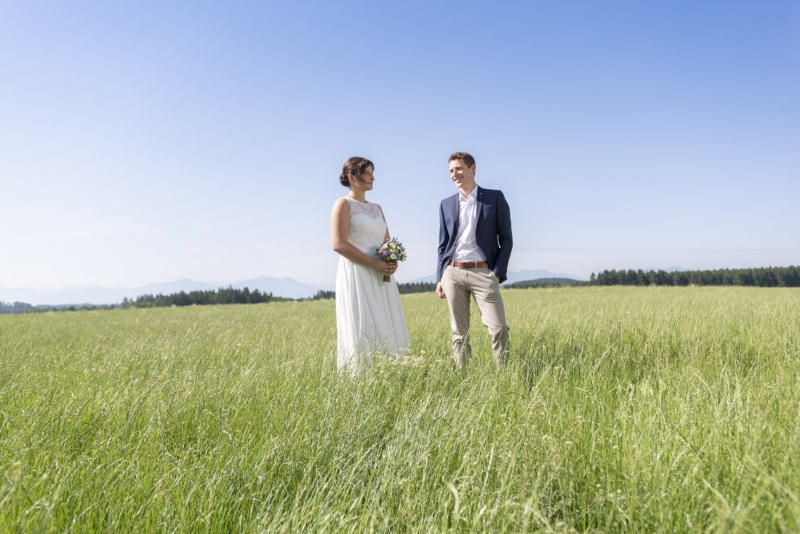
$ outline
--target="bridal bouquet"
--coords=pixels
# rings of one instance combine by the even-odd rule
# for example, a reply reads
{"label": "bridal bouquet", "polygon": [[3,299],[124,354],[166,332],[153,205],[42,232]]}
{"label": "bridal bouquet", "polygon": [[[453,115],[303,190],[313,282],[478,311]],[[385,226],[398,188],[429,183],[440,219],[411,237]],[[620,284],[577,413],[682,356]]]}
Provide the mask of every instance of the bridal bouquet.
{"label": "bridal bouquet", "polygon": [[[383,243],[377,250],[377,255],[379,259],[388,262],[395,262],[404,261],[407,259],[405,249],[401,243],[395,238],[393,238]],[[385,275],[383,278],[384,282],[390,282],[390,277]]]}

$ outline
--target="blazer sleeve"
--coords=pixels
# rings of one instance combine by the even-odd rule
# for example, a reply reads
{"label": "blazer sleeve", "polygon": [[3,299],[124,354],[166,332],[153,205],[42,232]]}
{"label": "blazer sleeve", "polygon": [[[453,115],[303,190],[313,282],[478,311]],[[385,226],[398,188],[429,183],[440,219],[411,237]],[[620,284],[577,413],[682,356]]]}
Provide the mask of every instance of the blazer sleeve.
{"label": "blazer sleeve", "polygon": [[495,264],[494,272],[498,277],[501,283],[507,279],[507,270],[513,245],[510,211],[509,206],[502,192],[498,192],[497,209],[497,236],[499,249]]}
{"label": "blazer sleeve", "polygon": [[437,268],[436,279],[437,283],[440,282],[444,271],[443,265],[444,257],[449,238],[444,211],[444,200],[440,205],[440,211],[439,241],[437,250],[438,254],[437,261]]}

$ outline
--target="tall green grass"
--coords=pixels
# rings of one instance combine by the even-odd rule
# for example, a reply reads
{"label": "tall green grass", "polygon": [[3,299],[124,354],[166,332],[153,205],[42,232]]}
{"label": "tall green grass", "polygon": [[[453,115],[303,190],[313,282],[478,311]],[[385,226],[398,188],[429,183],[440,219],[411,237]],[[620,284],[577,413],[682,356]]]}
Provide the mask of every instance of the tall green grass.
{"label": "tall green grass", "polygon": [[473,309],[473,359],[463,372],[451,364],[447,305],[428,293],[403,296],[414,354],[401,362],[383,360],[356,378],[338,376],[335,367],[335,317],[333,301],[0,316],[0,531],[311,532],[495,531],[795,532],[800,530],[800,290],[788,289],[722,288],[584,288],[504,291],[512,338],[512,363],[500,373],[491,364],[489,338]]}

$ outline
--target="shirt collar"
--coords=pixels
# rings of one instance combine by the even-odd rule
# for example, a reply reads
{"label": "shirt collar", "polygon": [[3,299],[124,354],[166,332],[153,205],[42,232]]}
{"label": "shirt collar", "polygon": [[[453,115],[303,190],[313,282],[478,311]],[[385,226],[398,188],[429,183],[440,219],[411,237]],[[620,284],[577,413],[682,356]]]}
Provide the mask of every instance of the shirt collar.
{"label": "shirt collar", "polygon": [[476,185],[472,190],[466,197],[459,192],[459,201],[462,202],[466,202],[472,200],[476,200],[477,198],[477,192],[478,188],[477,183]]}

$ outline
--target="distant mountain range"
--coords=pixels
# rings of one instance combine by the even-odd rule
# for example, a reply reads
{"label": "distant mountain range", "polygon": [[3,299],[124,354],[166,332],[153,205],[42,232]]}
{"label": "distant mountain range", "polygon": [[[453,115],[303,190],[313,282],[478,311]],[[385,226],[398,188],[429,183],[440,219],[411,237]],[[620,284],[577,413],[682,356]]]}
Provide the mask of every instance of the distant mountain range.
{"label": "distant mountain range", "polygon": [[58,288],[35,289],[31,288],[0,288],[0,301],[11,303],[17,301],[35,305],[118,304],[125,298],[132,299],[145,294],[168,294],[198,290],[212,290],[230,286],[238,289],[247,288],[287,298],[303,298],[312,296],[321,290],[334,290],[332,285],[314,285],[302,283],[290,278],[274,278],[263,276],[258,278],[227,284],[218,284],[185,279],[131,288],[109,288],[94,286],[69,286]]}
{"label": "distant mountain range", "polygon": [[[198,290],[212,290],[230,286],[238,289],[247,288],[282,297],[298,299],[310,297],[322,290],[334,290],[332,285],[317,285],[301,283],[291,278],[274,278],[263,276],[230,284],[220,284],[184,279],[132,288],[110,288],[95,286],[69,286],[58,288],[35,289],[31,288],[0,288],[0,301],[9,303],[24,302],[35,306],[42,305],[75,305],[88,304],[99,305],[118,304],[125,298],[132,299],[145,294],[168,294]],[[543,270],[508,271],[508,283],[546,278],[568,278],[578,280],[586,279],[573,274],[551,272]],[[415,280],[411,282],[435,282],[435,274]]]}
{"label": "distant mountain range", "polygon": [[[582,281],[588,280],[587,278],[577,275],[565,273],[555,273],[544,270],[523,270],[521,271],[508,271],[506,283],[512,283],[521,281],[536,280],[546,278],[564,278]],[[436,274],[432,274],[428,276],[411,281],[413,282],[436,282]]]}

